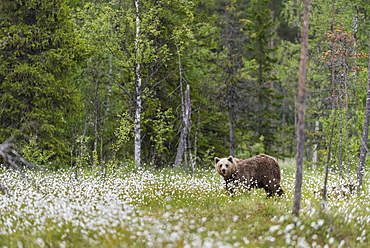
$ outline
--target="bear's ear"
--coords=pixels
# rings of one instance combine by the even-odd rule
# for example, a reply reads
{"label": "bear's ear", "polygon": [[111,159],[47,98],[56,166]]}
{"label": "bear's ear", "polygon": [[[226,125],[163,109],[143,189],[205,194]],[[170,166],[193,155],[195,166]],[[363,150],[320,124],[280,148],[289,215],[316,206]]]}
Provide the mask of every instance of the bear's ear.
{"label": "bear's ear", "polygon": [[220,158],[216,157],[215,156],[214,160],[216,164],[220,161]]}
{"label": "bear's ear", "polygon": [[228,161],[233,162],[233,156],[229,156],[227,159]]}

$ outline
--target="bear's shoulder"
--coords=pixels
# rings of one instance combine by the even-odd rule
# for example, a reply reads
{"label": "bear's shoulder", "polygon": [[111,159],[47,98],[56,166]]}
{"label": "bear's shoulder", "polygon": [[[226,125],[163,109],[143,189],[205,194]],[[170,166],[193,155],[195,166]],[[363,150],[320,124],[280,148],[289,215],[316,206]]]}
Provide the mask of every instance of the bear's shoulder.
{"label": "bear's shoulder", "polygon": [[269,155],[265,154],[260,154],[258,155],[257,155],[253,157],[249,158],[251,159],[258,160],[267,160],[265,159],[274,160],[277,164],[277,159]]}

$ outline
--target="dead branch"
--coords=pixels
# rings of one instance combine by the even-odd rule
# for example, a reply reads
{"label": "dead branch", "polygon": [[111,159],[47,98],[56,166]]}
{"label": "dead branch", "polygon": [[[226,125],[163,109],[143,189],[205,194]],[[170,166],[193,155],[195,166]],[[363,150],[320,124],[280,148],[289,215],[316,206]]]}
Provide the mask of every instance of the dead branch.
{"label": "dead branch", "polygon": [[[30,182],[35,186],[38,188],[36,182],[33,180],[27,177],[24,172],[24,169],[44,169],[42,166],[36,165],[28,161],[24,158],[17,152],[17,148],[13,142],[12,141],[14,137],[14,135],[11,137],[6,141],[0,145],[0,157],[1,155],[3,159],[3,163],[0,166],[4,167],[8,169],[12,169],[18,171],[23,178]],[[0,184],[0,192],[1,192],[9,196],[13,196],[12,195],[6,188],[2,186],[1,181]]]}
{"label": "dead branch", "polygon": [[20,155],[16,150],[15,144],[9,141],[5,141],[4,143],[0,145],[0,154],[3,158],[3,161],[2,166],[13,169],[18,171],[22,171],[24,168],[33,169],[41,169],[42,167],[36,165],[30,162],[29,162]]}

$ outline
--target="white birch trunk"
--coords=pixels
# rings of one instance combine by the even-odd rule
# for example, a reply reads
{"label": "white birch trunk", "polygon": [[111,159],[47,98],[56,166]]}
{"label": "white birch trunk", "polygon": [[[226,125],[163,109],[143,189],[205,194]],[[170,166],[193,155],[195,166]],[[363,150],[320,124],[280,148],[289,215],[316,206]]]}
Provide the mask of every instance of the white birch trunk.
{"label": "white birch trunk", "polygon": [[179,144],[175,160],[174,168],[179,168],[183,160],[183,156],[185,159],[185,164],[187,164],[186,157],[187,144],[186,143],[188,131],[189,127],[191,110],[190,107],[190,88],[187,84],[185,94],[185,98],[182,104],[183,105],[182,122],[182,127],[180,137]]}
{"label": "white birch trunk", "polygon": [[135,47],[135,64],[136,62],[135,69],[135,80],[136,102],[135,110],[134,127],[134,132],[135,136],[134,141],[134,157],[136,165],[139,166],[141,163],[141,115],[142,103],[141,88],[142,80],[141,75],[140,52],[140,29],[139,0],[135,0],[136,16],[136,24]]}
{"label": "white birch trunk", "polygon": [[182,82],[182,73],[181,58],[179,48],[177,44],[176,46],[178,54],[178,58],[179,76],[179,82],[181,101],[181,107],[182,111],[181,116],[181,120],[182,126],[180,136],[179,143],[175,160],[174,165],[175,168],[179,168],[181,163],[182,163],[183,156],[185,149],[186,142],[185,128],[184,130],[185,124],[185,106],[183,89]]}

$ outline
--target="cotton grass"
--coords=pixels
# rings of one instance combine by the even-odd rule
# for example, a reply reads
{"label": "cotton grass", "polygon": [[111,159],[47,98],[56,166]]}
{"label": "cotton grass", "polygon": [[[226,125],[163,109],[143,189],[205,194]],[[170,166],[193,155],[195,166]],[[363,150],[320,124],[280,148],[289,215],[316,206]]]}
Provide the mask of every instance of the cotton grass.
{"label": "cotton grass", "polygon": [[[0,172],[0,181],[13,196],[0,195],[0,247],[82,247],[88,245],[96,247],[264,247],[365,247],[369,240],[369,232],[367,228],[370,222],[370,218],[367,213],[370,208],[370,201],[366,185],[360,194],[338,199],[329,198],[325,210],[321,209],[321,198],[314,195],[314,191],[320,189],[323,179],[322,172],[316,171],[304,173],[302,208],[298,219],[291,215],[294,180],[294,173],[288,167],[293,165],[282,163],[283,173],[282,185],[287,194],[282,198],[267,199],[262,189],[236,193],[233,197],[222,189],[222,180],[212,168],[201,170],[195,174],[186,174],[180,171],[171,169],[155,170],[150,169],[130,170],[119,170],[103,179],[98,176],[92,171],[80,171],[76,180],[74,172],[67,170],[55,172],[27,172],[28,181],[16,172],[4,170]],[[335,174],[330,174],[330,186],[342,183]]]}

